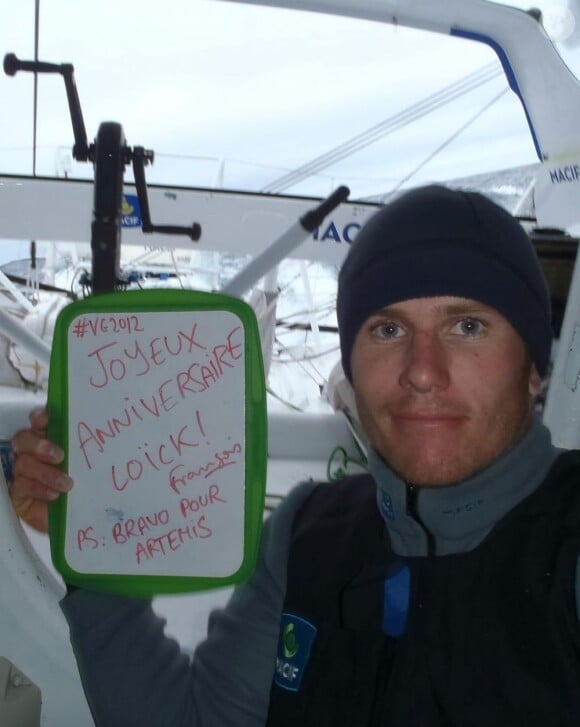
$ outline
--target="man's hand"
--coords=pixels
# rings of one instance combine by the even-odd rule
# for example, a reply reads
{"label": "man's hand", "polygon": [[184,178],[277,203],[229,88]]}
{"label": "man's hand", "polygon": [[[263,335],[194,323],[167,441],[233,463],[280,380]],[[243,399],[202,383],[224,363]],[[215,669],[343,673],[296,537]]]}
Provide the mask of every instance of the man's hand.
{"label": "man's hand", "polygon": [[56,445],[47,439],[45,430],[48,423],[48,416],[45,408],[33,410],[29,417],[31,428],[20,431],[13,437],[12,444],[14,456],[14,477],[10,487],[10,495],[17,515],[33,528],[42,532],[48,532],[48,503],[58,498],[61,493],[70,491],[73,484],[72,479],[57,467],[64,457],[63,451]]}

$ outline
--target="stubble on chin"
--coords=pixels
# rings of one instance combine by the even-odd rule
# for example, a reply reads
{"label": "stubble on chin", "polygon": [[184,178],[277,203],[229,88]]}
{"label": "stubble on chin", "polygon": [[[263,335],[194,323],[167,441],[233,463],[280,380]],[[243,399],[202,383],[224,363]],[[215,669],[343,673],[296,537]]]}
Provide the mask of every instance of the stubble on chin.
{"label": "stubble on chin", "polygon": [[518,443],[530,429],[533,417],[531,407],[529,413],[520,420],[503,417],[495,418],[489,428],[487,436],[482,432],[468,433],[465,438],[449,436],[447,442],[438,446],[426,435],[423,442],[418,437],[416,442],[411,444],[399,435],[389,438],[383,438],[374,447],[387,465],[406,483],[426,487],[436,487],[453,486],[459,484],[483,471]]}

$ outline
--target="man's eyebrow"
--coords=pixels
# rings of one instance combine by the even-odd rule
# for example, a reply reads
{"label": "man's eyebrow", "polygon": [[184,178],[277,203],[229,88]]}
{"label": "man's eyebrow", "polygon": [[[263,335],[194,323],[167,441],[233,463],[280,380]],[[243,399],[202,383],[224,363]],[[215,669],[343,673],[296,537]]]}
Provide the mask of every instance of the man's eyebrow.
{"label": "man's eyebrow", "polygon": [[[472,301],[466,301],[463,303],[435,305],[434,308],[438,313],[446,315],[465,315],[485,313],[494,309],[484,303],[474,300]],[[400,308],[399,304],[395,303],[378,310],[371,317],[405,316],[405,311]]]}
{"label": "man's eyebrow", "polygon": [[448,305],[440,308],[441,312],[451,315],[459,315],[483,313],[487,312],[491,310],[489,305],[475,301],[469,303]]}
{"label": "man's eyebrow", "polygon": [[396,304],[382,308],[378,310],[374,313],[369,316],[369,318],[382,317],[390,317],[402,314]]}

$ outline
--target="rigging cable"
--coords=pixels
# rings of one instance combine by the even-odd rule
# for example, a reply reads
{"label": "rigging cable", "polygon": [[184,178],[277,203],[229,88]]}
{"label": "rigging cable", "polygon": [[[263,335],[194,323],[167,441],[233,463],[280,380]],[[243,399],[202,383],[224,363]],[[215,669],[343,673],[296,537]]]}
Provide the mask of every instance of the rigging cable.
{"label": "rigging cable", "polygon": [[[38,94],[38,73],[35,69],[34,73],[33,88],[33,176],[36,176],[36,161],[37,139],[37,116]],[[34,41],[34,57],[35,63],[38,63],[39,35],[39,8],[40,0],[35,0],[35,18]]]}
{"label": "rigging cable", "polygon": [[[36,256],[36,241],[31,239],[30,246],[30,264],[28,273],[27,286],[30,296],[31,301],[35,304],[39,302],[39,279]],[[38,94],[38,73],[35,69],[33,83],[33,156],[32,165],[33,177],[36,176],[37,134]],[[34,40],[34,55],[35,63],[38,63],[39,35],[39,6],[40,0],[35,0],[35,17]]]}
{"label": "rigging cable", "polygon": [[349,156],[382,138],[460,97],[503,74],[501,66],[495,61],[431,95],[419,102],[376,125],[320,156],[263,187],[262,192],[279,193]]}
{"label": "rigging cable", "polygon": [[401,187],[413,177],[452,142],[502,97],[510,90],[506,87],[489,101],[475,114],[432,152],[418,165],[404,177],[387,193],[381,197],[379,201],[383,204],[387,202]]}

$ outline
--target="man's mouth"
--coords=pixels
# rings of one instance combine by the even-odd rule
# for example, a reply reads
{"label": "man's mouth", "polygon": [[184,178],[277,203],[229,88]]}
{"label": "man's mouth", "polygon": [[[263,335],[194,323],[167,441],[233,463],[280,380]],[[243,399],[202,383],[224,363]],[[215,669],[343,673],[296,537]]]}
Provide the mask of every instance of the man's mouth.
{"label": "man's mouth", "polygon": [[423,411],[401,412],[392,415],[394,422],[403,425],[432,427],[441,426],[458,426],[466,421],[467,417],[464,415],[456,412],[434,411]]}

